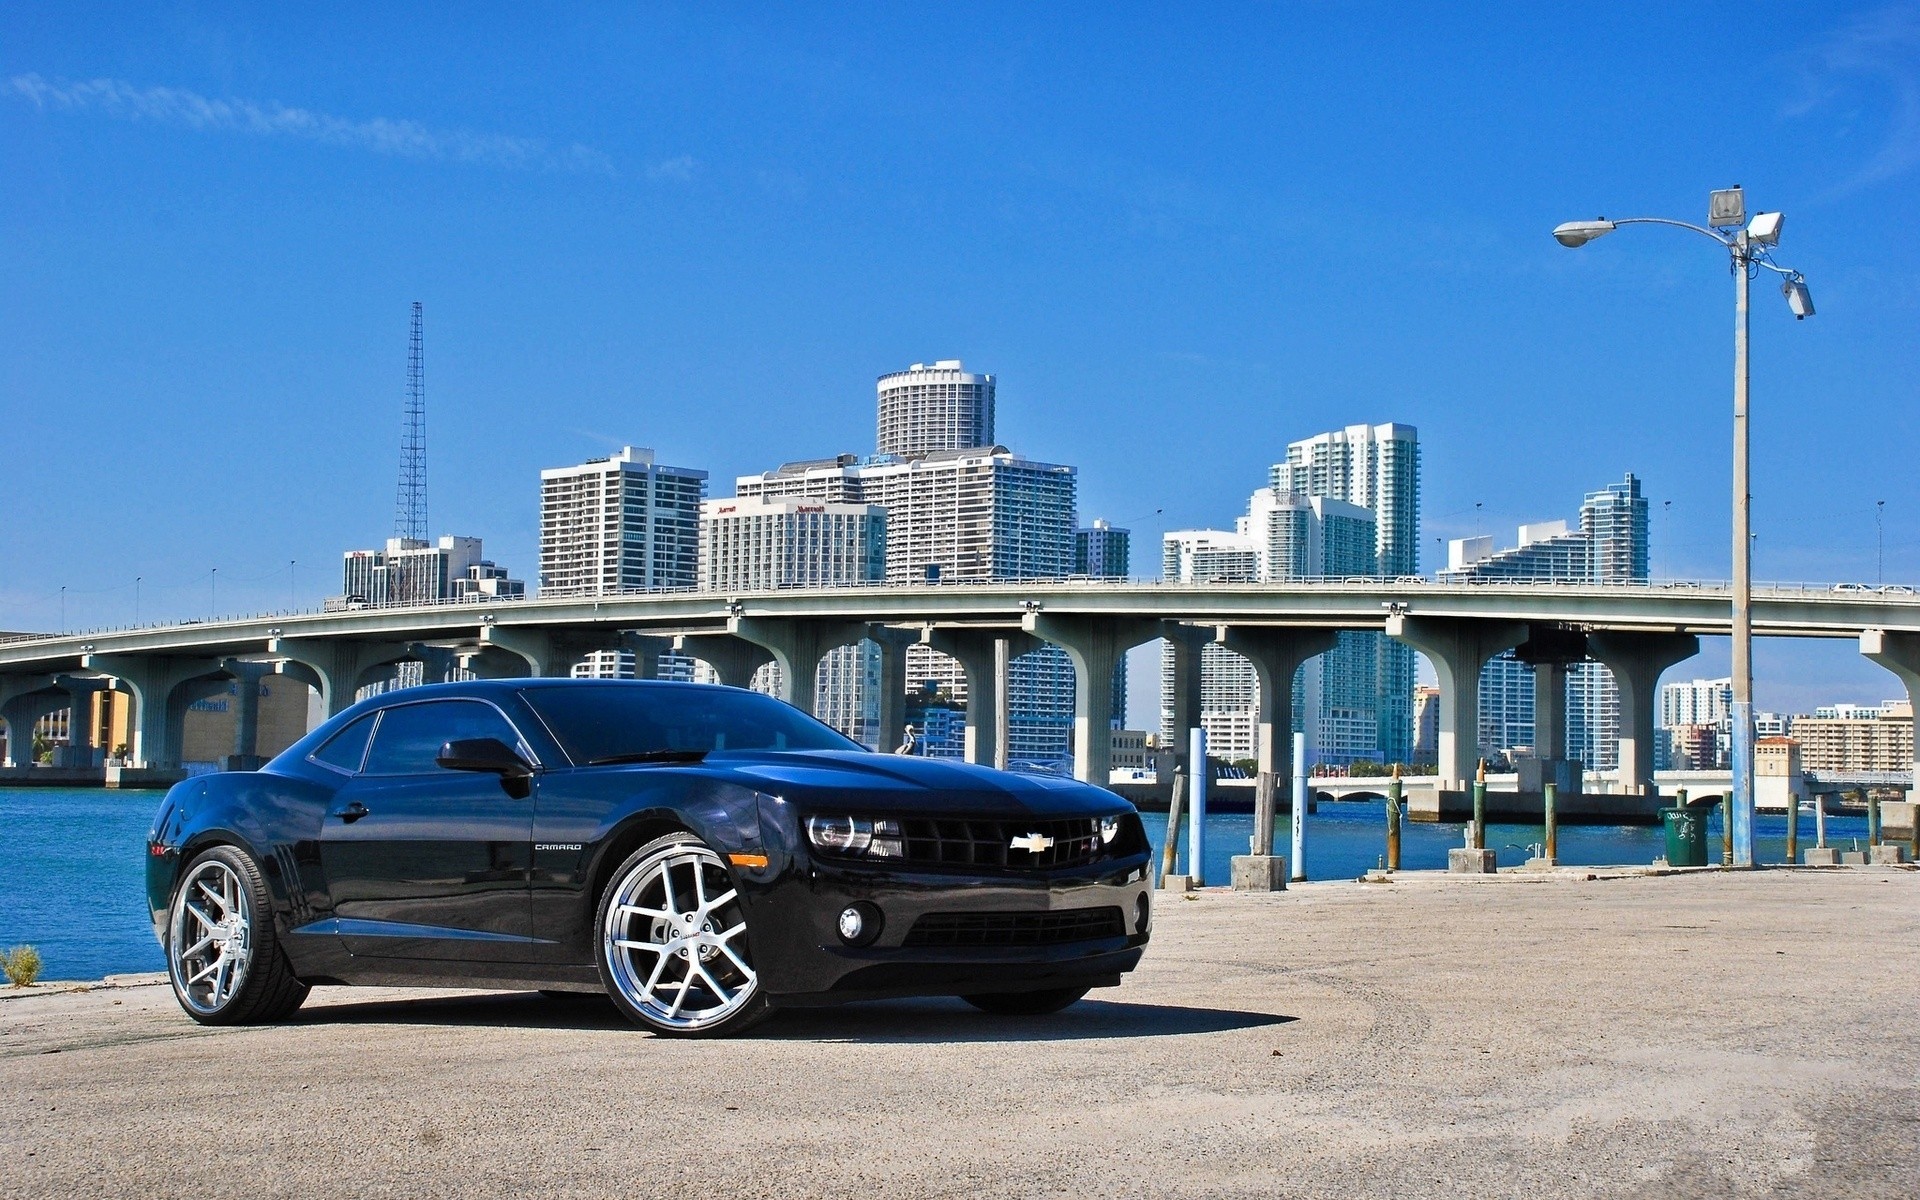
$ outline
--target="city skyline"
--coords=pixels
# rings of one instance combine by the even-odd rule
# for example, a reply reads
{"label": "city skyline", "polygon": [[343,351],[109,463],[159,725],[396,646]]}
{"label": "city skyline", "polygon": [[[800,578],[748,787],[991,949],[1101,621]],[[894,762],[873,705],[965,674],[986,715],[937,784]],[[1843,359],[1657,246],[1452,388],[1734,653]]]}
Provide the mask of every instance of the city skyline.
{"label": "city skyline", "polygon": [[[644,14],[565,31],[423,16],[404,50],[356,41],[325,20],[127,12],[116,22],[67,21],[26,6],[0,17],[0,134],[19,168],[0,184],[12,231],[0,291],[0,388],[21,453],[5,494],[31,517],[0,530],[0,628],[53,628],[78,627],[315,603],[335,585],[341,548],[376,545],[389,524],[410,302],[431,308],[434,534],[484,535],[491,558],[531,578],[539,530],[520,482],[539,468],[647,445],[726,480],[783,458],[787,447],[864,444],[876,372],[949,356],[995,374],[1000,441],[1081,471],[1080,509],[1150,540],[1232,510],[1289,439],[1355,421],[1403,420],[1420,427],[1428,461],[1421,566],[1437,566],[1433,539],[1476,535],[1556,513],[1559,476],[1639,473],[1651,502],[1657,576],[1726,574],[1727,301],[1724,263],[1648,233],[1568,255],[1546,233],[1566,218],[1641,213],[1700,220],[1707,189],[1741,182],[1754,206],[1787,211],[1785,242],[1820,296],[1821,318],[1797,325],[1763,289],[1754,316],[1757,577],[1875,581],[1884,531],[1886,579],[1920,579],[1920,484],[1907,469],[1920,294],[1861,237],[1911,208],[1916,155],[1897,100],[1916,74],[1911,6],[1780,13],[1765,52],[1732,61],[1688,34],[1702,16],[1648,8],[1594,14],[1576,34],[1544,12],[1497,24],[1464,12],[1380,22],[1332,12],[1222,16],[1172,26],[1140,13],[1089,24],[1028,12],[801,22],[768,12]],[[1876,671],[1845,647],[1760,644],[1760,705],[1785,710],[1882,699]],[[936,40],[959,60],[908,104],[860,64]],[[191,111],[301,113],[336,121],[334,141],[187,118]],[[1672,120],[1680,96],[1744,115],[1749,137]],[[368,133],[380,119],[418,135],[395,148]],[[106,467],[98,487],[71,486],[80,463]],[[137,454],[167,470],[119,470]],[[1712,647],[1690,671],[1718,675]]]}

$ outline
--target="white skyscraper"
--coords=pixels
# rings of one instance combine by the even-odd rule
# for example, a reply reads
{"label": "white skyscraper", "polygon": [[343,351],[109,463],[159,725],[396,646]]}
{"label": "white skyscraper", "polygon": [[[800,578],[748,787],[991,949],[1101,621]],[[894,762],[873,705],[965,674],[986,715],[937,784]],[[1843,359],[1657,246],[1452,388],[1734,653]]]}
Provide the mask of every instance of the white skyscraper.
{"label": "white skyscraper", "polygon": [[650,449],[626,447],[619,454],[573,466],[541,471],[540,591],[544,595],[589,595],[662,588],[692,588],[697,584],[700,506],[707,479],[706,471],[660,465]]}
{"label": "white skyscraper", "polygon": [[[1371,511],[1375,519],[1375,559],[1371,570],[1357,573],[1390,577],[1417,575],[1420,548],[1419,505],[1421,474],[1417,430],[1408,424],[1353,425],[1289,444],[1286,460],[1271,467],[1270,482],[1276,492],[1335,498]],[[1415,654],[1411,648],[1379,634],[1359,634],[1375,653],[1377,694],[1373,703],[1377,724],[1376,747],[1385,761],[1407,762],[1412,755],[1412,696],[1415,679]]]}
{"label": "white skyscraper", "polygon": [[995,377],[965,371],[960,360],[940,360],[930,366],[917,363],[905,371],[882,375],[878,380],[877,453],[911,456],[994,445]]}

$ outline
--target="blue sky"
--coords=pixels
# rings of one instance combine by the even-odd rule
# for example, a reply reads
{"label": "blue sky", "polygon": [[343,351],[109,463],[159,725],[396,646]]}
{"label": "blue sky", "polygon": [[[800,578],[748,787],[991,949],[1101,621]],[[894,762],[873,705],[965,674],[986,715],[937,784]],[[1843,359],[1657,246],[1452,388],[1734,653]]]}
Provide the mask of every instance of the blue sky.
{"label": "blue sky", "polygon": [[[1082,515],[1130,525],[1149,556],[1161,528],[1229,523],[1289,440],[1354,421],[1410,421],[1424,441],[1428,567],[1434,540],[1573,515],[1584,492],[1636,471],[1653,500],[1656,574],[1726,575],[1731,283],[1715,248],[1680,232],[1634,229],[1573,253],[1545,232],[1571,216],[1701,216],[1709,188],[1743,183],[1751,206],[1788,212],[1780,259],[1808,273],[1820,315],[1798,325],[1762,286],[1754,320],[1757,575],[1764,580],[1874,579],[1876,501],[1885,500],[1885,577],[1920,580],[1916,268],[1895,255],[1920,195],[1920,10],[1913,6],[1631,5],[1579,10],[1362,5],[985,7],[599,6],[536,21],[520,6],[464,6],[455,16],[345,5],[303,13],[221,6],[18,4],[0,22],[0,410],[6,417],[0,628],[56,627],[102,624],[144,619],[310,603],[337,585],[338,552],[390,533],[409,302],[425,303],[433,530],[475,534],[522,576],[534,570],[537,471],[634,443],[711,472],[722,495],[737,473],[872,445],[873,377],[915,361],[952,356],[999,375],[1000,439],[1022,453],[1080,467]],[[1762,707],[1892,695],[1892,680],[1839,643],[1762,650]]]}

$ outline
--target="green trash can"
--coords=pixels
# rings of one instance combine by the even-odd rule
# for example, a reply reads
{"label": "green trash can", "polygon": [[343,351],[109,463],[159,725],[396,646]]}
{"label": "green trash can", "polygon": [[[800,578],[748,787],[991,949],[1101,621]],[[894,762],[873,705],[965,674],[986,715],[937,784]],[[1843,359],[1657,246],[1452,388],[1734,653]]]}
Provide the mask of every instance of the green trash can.
{"label": "green trash can", "polygon": [[1699,867],[1707,865],[1706,848],[1706,821],[1703,814],[1688,808],[1664,808],[1659,811],[1663,821],[1665,836],[1665,855],[1669,865],[1677,867]]}

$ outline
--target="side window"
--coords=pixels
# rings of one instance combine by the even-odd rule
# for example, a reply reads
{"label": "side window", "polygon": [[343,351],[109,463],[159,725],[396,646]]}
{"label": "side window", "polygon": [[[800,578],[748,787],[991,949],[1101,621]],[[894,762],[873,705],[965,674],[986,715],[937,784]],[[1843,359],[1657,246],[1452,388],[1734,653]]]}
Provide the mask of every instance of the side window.
{"label": "side window", "polygon": [[360,771],[376,714],[367,714],[357,719],[338,732],[309,756],[313,760],[349,773]]}
{"label": "side window", "polygon": [[437,771],[436,757],[442,745],[449,741],[492,737],[512,746],[518,746],[518,734],[494,707],[477,701],[448,700],[397,706],[384,711],[364,768],[365,775],[417,774]]}

